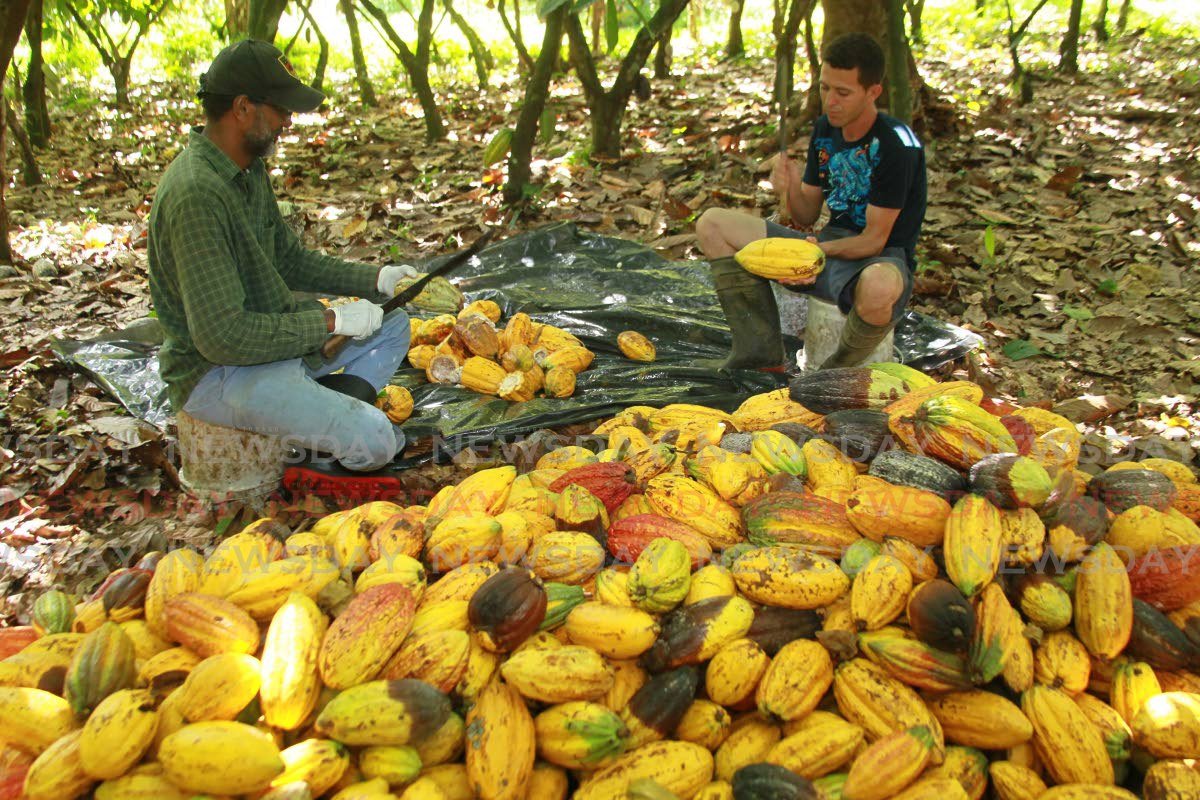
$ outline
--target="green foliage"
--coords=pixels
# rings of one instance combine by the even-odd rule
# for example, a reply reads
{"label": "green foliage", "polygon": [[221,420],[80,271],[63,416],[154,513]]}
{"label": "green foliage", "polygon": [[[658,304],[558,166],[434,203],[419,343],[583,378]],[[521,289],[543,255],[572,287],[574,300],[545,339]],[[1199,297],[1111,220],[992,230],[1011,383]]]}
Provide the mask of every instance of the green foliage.
{"label": "green foliage", "polygon": [[1063,307],[1063,313],[1068,317],[1079,322],[1085,322],[1094,319],[1095,315],[1090,309],[1068,305]]}
{"label": "green foliage", "polygon": [[590,141],[580,143],[576,148],[572,150],[565,160],[566,164],[577,166],[589,166],[591,163],[592,147]]}
{"label": "green foliage", "polygon": [[935,269],[938,267],[943,266],[941,262],[935,259],[927,259],[918,252],[917,259],[917,263],[914,272],[918,274]]}
{"label": "green foliage", "polygon": [[175,20],[171,20],[172,34],[168,36],[149,54],[156,64],[156,72],[159,76],[182,81],[189,84],[195,83],[198,76],[225,43],[216,39],[208,28],[195,25],[181,25]]}
{"label": "green foliage", "polygon": [[[102,67],[98,54],[83,38],[70,34],[64,26],[66,19],[50,22],[47,13],[46,36],[43,42],[43,56],[53,72],[63,76],[79,76],[93,74]],[[27,46],[23,38],[20,47],[15,51],[15,56],[19,62],[28,62]],[[64,83],[64,89],[69,84]]]}
{"label": "green foliage", "polygon": [[610,53],[616,46],[619,39],[619,17],[615,0],[607,0],[605,22],[606,49]]}
{"label": "green foliage", "polygon": [[[1173,0],[1138,0],[1133,5],[1126,30],[1134,30],[1145,29],[1143,34],[1156,39],[1173,39],[1181,36],[1200,37],[1200,17],[1194,13],[1195,6],[1190,3]],[[1110,7],[1109,24],[1110,28],[1114,28],[1117,18],[1117,7]]]}
{"label": "green foliage", "polygon": [[1012,340],[1004,345],[1002,349],[1003,354],[1008,358],[1015,361],[1037,356],[1049,354],[1028,340]]}

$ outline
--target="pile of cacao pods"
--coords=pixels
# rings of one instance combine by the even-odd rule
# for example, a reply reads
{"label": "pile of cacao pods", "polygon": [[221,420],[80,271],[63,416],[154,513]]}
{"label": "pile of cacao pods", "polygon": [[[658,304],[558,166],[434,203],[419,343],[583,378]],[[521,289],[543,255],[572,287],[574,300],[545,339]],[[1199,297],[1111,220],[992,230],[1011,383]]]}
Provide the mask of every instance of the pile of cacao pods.
{"label": "pile of cacao pods", "polygon": [[0,800],[25,796],[37,800],[222,797],[438,800],[624,800],[957,799],[1200,798],[1200,528],[1200,486],[1186,465],[1161,459],[1115,464],[1093,475],[1079,468],[1082,439],[1072,423],[1050,412],[992,402],[971,382],[940,382],[893,364],[800,377],[791,387],[751,397],[732,413],[690,405],[630,408],[595,429],[608,448],[559,447],[522,475],[511,465],[480,470],[419,506],[376,502],[326,516],[296,533],[265,519],[220,542],[206,557],[189,549],[149,555],[80,601],[56,590],[38,597],[29,626],[0,630]]}
{"label": "pile of cacao pods", "polygon": [[[564,398],[572,396],[576,387],[576,376],[590,367],[595,355],[573,334],[556,326],[535,322],[523,311],[512,315],[501,330],[498,326],[502,315],[501,307],[492,300],[477,300],[465,306],[457,315],[443,314],[427,319],[412,318],[410,345],[407,359],[413,367],[424,371],[430,383],[456,385],[483,394],[494,395],[511,402],[523,402],[538,396]],[[654,361],[656,348],[643,335],[634,331],[625,331],[617,337],[618,349],[628,358],[640,361]]]}

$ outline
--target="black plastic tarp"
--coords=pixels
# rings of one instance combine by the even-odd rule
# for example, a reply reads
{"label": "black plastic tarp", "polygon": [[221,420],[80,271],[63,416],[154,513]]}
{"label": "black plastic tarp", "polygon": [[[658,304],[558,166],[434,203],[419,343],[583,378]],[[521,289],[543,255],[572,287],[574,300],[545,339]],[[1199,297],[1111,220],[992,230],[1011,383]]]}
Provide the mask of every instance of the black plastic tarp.
{"label": "black plastic tarp", "polygon": [[[729,333],[713,291],[705,261],[670,262],[637,242],[585,233],[567,222],[516,235],[490,246],[450,276],[469,299],[492,299],[501,306],[505,318],[522,310],[538,322],[555,324],[578,336],[596,355],[591,368],[579,375],[573,397],[512,403],[453,387],[429,385],[418,370],[402,369],[392,381],[411,389],[416,413],[404,427],[411,440],[438,435],[446,451],[488,438],[514,436],[610,415],[627,406],[688,402],[732,410],[749,395],[782,386],[784,377],[751,371],[720,372],[695,366],[698,359],[717,359],[729,350]],[[60,357],[88,373],[133,414],[163,428],[171,415],[157,370],[157,348],[161,335],[151,320],[88,342],[57,341],[53,349]],[[975,335],[910,310],[898,326],[895,341],[900,360],[928,368],[958,358],[979,344]],[[657,361],[645,365],[623,358],[615,345],[618,333],[636,329],[657,346]],[[787,352],[794,352],[801,342],[791,339]]]}

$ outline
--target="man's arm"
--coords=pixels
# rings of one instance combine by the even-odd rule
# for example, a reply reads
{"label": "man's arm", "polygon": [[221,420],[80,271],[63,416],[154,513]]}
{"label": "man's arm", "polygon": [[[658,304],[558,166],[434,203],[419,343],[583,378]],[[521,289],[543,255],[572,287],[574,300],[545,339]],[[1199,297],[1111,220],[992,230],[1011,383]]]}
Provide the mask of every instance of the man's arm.
{"label": "man's arm", "polygon": [[893,227],[902,209],[896,208],[884,208],[868,204],[866,212],[866,226],[860,234],[850,237],[818,243],[827,256],[846,259],[861,259],[879,255],[885,248]]}
{"label": "man's arm", "polygon": [[276,223],[276,266],[287,285],[294,290],[372,298],[378,294],[377,284],[380,267],[347,261],[305,248],[292,229],[281,217]]}
{"label": "man's arm", "polygon": [[171,250],[181,263],[178,275],[179,290],[193,343],[204,358],[213,363],[225,365],[250,365],[297,357],[313,351],[324,342],[328,334],[326,314],[320,309],[283,313],[263,313],[246,311],[243,287],[229,238],[229,226],[219,201],[202,195],[194,195],[179,201],[168,213],[167,230]]}
{"label": "man's arm", "polygon": [[819,219],[824,203],[823,194],[820,186],[815,186],[801,181],[789,186],[788,202],[793,222],[803,227],[811,227]]}
{"label": "man's arm", "polygon": [[275,249],[276,267],[288,287],[294,290],[353,296],[371,299],[378,295],[377,281],[380,267],[347,261],[305,248],[294,231],[276,210],[275,219]]}

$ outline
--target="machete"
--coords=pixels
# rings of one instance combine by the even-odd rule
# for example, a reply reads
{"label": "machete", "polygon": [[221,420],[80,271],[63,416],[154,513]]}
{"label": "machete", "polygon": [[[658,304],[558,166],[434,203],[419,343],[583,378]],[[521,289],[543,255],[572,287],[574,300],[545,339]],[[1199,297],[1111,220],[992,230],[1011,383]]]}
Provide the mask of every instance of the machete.
{"label": "machete", "polygon": [[[788,107],[790,102],[790,81],[787,80],[788,70],[782,54],[779,55],[777,67],[778,102],[779,110],[778,137],[778,145],[779,159],[787,160],[788,137],[787,122]],[[791,188],[785,184],[785,188],[780,196],[779,223],[783,225],[790,225],[791,219],[788,204],[788,194]]]}
{"label": "machete", "polygon": [[[492,238],[493,230],[486,231],[467,248],[452,255],[443,263],[415,281],[381,306],[385,314],[403,306],[419,295],[434,278],[445,275],[463,264],[483,249]],[[320,350],[325,359],[332,359],[352,337],[338,333],[328,338]]]}

